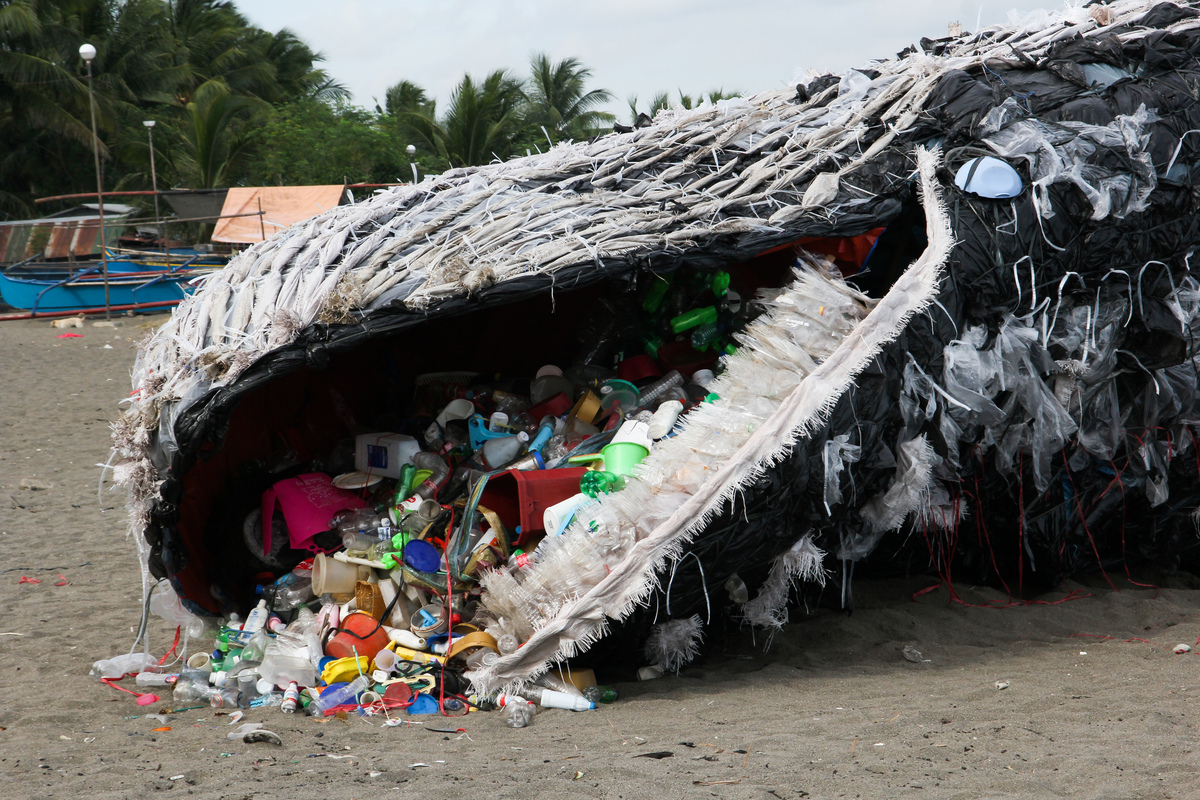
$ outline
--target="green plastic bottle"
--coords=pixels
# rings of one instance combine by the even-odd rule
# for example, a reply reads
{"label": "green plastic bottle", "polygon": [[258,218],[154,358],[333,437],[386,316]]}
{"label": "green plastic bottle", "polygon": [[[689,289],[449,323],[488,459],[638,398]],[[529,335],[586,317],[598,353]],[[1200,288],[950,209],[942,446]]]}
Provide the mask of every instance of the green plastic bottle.
{"label": "green plastic bottle", "polygon": [[715,306],[708,306],[685,312],[673,318],[670,323],[673,332],[678,333],[703,325],[716,322],[719,315]]}

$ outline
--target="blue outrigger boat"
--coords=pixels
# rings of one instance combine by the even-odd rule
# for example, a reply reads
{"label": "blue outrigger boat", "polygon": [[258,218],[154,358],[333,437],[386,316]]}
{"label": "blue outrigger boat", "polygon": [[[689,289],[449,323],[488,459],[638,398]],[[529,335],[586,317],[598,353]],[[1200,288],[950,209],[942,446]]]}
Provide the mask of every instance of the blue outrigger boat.
{"label": "blue outrigger boat", "polygon": [[96,313],[106,310],[133,311],[161,310],[175,305],[194,291],[196,279],[223,265],[225,258],[200,253],[180,262],[165,255],[138,258],[116,257],[108,261],[108,295],[106,303],[103,264],[97,263],[81,271],[65,275],[41,268],[29,262],[18,263],[0,275],[0,298],[10,306],[30,312],[30,316],[60,315],[65,312]]}

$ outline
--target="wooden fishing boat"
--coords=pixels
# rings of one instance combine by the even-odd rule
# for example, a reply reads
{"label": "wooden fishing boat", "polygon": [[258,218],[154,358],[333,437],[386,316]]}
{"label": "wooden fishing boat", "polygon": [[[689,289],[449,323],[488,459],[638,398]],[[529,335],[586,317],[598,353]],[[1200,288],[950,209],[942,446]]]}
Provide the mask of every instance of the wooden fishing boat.
{"label": "wooden fishing boat", "polygon": [[[108,295],[106,300],[104,278],[101,265],[97,264],[74,274],[63,277],[32,274],[19,276],[14,269],[0,275],[0,298],[10,306],[29,311],[34,315],[47,313],[103,311],[107,307],[119,307],[123,311],[158,310],[173,306],[194,291],[196,279],[219,267],[217,263],[201,264],[199,255],[177,266],[157,265],[150,261],[129,261],[109,262]],[[114,269],[114,263],[125,271]]]}

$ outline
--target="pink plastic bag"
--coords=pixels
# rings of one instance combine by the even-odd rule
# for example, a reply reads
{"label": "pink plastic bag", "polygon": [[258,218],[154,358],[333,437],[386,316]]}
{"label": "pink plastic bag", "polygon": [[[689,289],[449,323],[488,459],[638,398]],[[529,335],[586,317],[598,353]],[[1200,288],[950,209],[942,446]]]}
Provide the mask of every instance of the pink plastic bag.
{"label": "pink plastic bag", "polygon": [[339,510],[364,508],[367,504],[354,493],[334,486],[330,477],[322,473],[310,473],[278,482],[262,495],[263,543],[263,552],[271,552],[271,520],[277,504],[281,507],[292,548],[317,552],[322,549],[312,541],[314,536],[329,529],[329,522]]}

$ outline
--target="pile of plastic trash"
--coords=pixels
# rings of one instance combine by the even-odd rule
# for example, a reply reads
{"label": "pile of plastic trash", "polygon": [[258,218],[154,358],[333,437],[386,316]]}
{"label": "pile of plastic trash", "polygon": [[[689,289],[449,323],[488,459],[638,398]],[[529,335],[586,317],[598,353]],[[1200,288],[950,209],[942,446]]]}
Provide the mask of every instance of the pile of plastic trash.
{"label": "pile of plastic trash", "polygon": [[530,682],[482,697],[471,688],[471,673],[522,645],[480,601],[480,578],[501,569],[520,584],[525,571],[540,560],[539,543],[562,534],[578,510],[601,495],[623,490],[626,480],[658,442],[672,436],[686,411],[716,398],[706,389],[734,349],[732,336],[753,317],[757,303],[743,303],[725,271],[676,273],[647,287],[636,319],[599,305],[576,362],[566,368],[545,364],[532,377],[487,379],[474,373],[451,372],[422,375],[397,428],[359,434],[319,461],[288,464],[243,521],[242,541],[253,560],[265,568],[255,576],[253,608],[229,599],[214,635],[211,618],[194,616],[166,586],[153,593],[148,607],[196,637],[213,637],[212,652],[195,653],[176,671],[142,652],[97,663],[92,675],[110,683],[133,673],[139,690],[172,689],[175,703],[209,702],[213,707],[278,707],[282,712],[328,715],[352,709],[366,713],[457,714],[503,707],[512,727],[527,725],[536,707],[588,710],[617,698],[614,688],[597,684],[593,670],[561,666]]}

